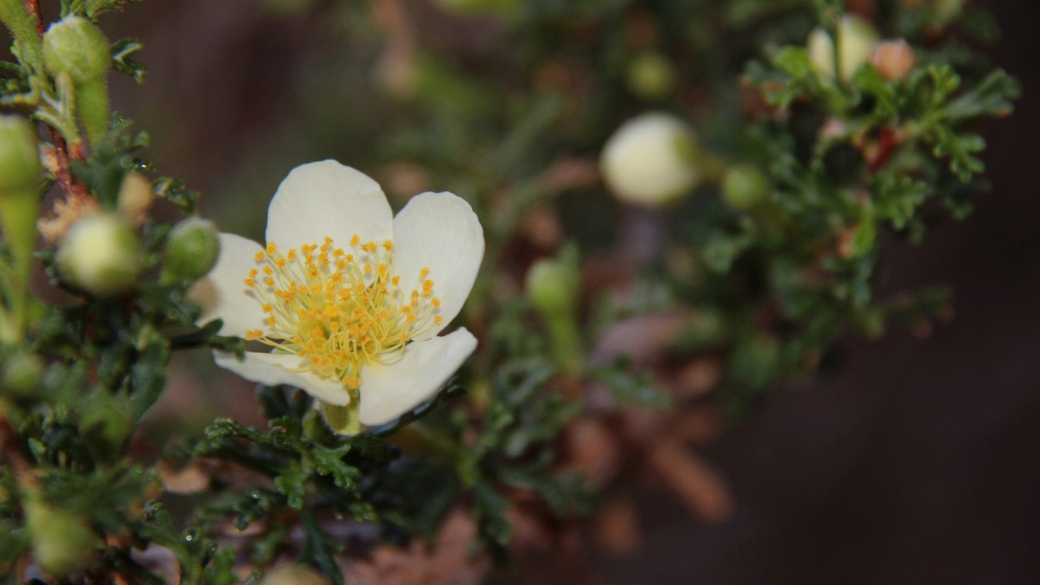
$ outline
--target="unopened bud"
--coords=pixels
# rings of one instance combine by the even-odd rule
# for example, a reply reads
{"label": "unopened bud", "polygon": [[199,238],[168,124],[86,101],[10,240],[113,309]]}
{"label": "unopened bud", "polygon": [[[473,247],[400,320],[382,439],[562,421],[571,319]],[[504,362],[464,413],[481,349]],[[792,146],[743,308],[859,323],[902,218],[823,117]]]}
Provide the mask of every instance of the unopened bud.
{"label": "unopened bud", "polygon": [[104,79],[111,68],[112,61],[110,45],[102,32],[87,19],[76,16],[70,16],[50,26],[44,37],[44,61],[47,72],[53,76],[66,72],[77,86]]}
{"label": "unopened bud", "polygon": [[169,277],[180,279],[194,280],[206,275],[216,263],[220,250],[220,245],[217,228],[211,221],[193,217],[182,221],[172,230],[167,241],[164,271]]}
{"label": "unopened bud", "polygon": [[668,57],[658,52],[649,51],[639,55],[630,63],[627,72],[627,81],[629,89],[638,97],[647,100],[659,100],[668,96],[675,87],[678,76],[674,65]]}
{"label": "unopened bud", "polygon": [[565,247],[557,259],[544,259],[537,262],[528,270],[526,281],[527,295],[544,320],[553,348],[553,359],[562,370],[572,376],[578,376],[582,368],[582,351],[577,328],[577,306],[580,289],[579,259],[577,249],[573,247]]}
{"label": "unopened bud", "polygon": [[527,294],[535,308],[545,315],[559,315],[573,311],[577,300],[579,289],[579,276],[573,268],[553,259],[542,259],[532,265],[527,274],[526,281]]}
{"label": "unopened bud", "polygon": [[96,537],[84,519],[61,509],[55,509],[41,502],[30,500],[25,507],[28,527],[34,555],[34,560],[41,570],[55,577],[63,577],[88,567],[96,554]]}
{"label": "unopened bud", "polygon": [[154,201],[154,196],[151,182],[142,174],[130,171],[124,179],[121,185],[117,200],[117,211],[129,222],[134,225],[141,225],[146,219],[146,213]]}
{"label": "unopened bud", "polygon": [[37,390],[44,373],[44,363],[36,354],[20,351],[11,355],[4,361],[2,371],[2,387],[5,393],[20,397],[32,396]]}
{"label": "unopened bud", "polygon": [[[870,23],[857,16],[845,15],[838,24],[838,55],[842,79],[847,83],[859,68],[869,60],[873,51],[879,40],[879,35]],[[817,28],[809,36],[807,46],[810,58],[819,73],[833,79],[835,75],[835,50],[833,40],[828,32],[821,28]]]}
{"label": "unopened bud", "polygon": [[967,0],[935,0],[934,7],[935,14],[945,25],[961,14],[963,10]]}
{"label": "unopened bud", "polygon": [[436,4],[443,10],[463,16],[489,14],[493,15],[506,16],[513,15],[522,4],[517,0],[436,0]]}
{"label": "unopened bud", "polygon": [[607,185],[618,198],[629,203],[653,206],[663,205],[681,197],[693,189],[701,179],[702,173],[697,160],[699,155],[695,135],[691,128],[677,118],[665,114],[651,113],[641,115],[623,124],[609,139],[603,149],[600,162],[601,172]]}
{"label": "unopened bud", "polygon": [[35,134],[27,121],[17,116],[0,116],[0,197],[5,197],[9,194],[36,190],[42,168]]}
{"label": "unopened bud", "polygon": [[45,68],[54,77],[64,74],[68,75],[75,87],[77,108],[88,136],[95,144],[107,135],[109,122],[109,107],[106,77],[112,66],[111,49],[108,41],[100,30],[86,18],[70,16],[50,26],[44,37],[43,55]]}
{"label": "unopened bud", "polygon": [[739,165],[730,168],[725,175],[722,190],[724,200],[731,206],[737,209],[751,209],[765,200],[769,196],[770,184],[768,178],[754,166],[748,165]]}
{"label": "unopened bud", "polygon": [[916,56],[911,46],[903,39],[884,41],[877,45],[871,57],[871,63],[886,80],[905,80],[910,73],[917,65]]}
{"label": "unopened bud", "polygon": [[140,267],[138,238],[131,228],[119,215],[108,213],[86,217],[76,222],[70,230],[58,252],[57,259],[61,271],[70,282],[90,292],[100,295],[111,295],[125,291],[133,285]]}
{"label": "unopened bud", "polygon": [[312,570],[301,565],[286,565],[271,572],[261,581],[260,585],[325,585],[326,581],[318,574]]}

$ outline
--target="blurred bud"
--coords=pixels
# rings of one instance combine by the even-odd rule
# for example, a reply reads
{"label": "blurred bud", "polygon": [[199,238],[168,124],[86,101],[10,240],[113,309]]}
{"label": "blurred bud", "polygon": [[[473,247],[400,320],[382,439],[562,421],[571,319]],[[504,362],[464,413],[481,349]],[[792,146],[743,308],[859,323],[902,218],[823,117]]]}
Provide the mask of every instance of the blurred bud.
{"label": "blurred bud", "polygon": [[146,219],[146,213],[154,201],[154,196],[151,182],[142,174],[135,172],[131,172],[126,175],[121,185],[117,200],[117,210],[127,221],[134,225],[142,225]]}
{"label": "blurred bud", "polygon": [[2,385],[4,392],[20,397],[27,397],[35,394],[44,373],[45,366],[42,360],[36,355],[29,352],[19,351],[9,356],[3,363],[2,376]]}
{"label": "blurred bud", "polygon": [[626,79],[630,91],[639,98],[650,101],[665,99],[674,90],[678,76],[674,65],[668,57],[658,52],[648,51],[637,56],[629,65]]}
{"label": "blurred bud", "polygon": [[768,179],[763,173],[753,166],[749,165],[737,165],[729,169],[725,176],[722,188],[723,198],[732,207],[745,210],[753,208],[762,202],[769,196],[770,184]]}
{"label": "blurred bud", "polygon": [[42,168],[37,143],[37,138],[27,120],[17,116],[0,116],[0,197],[7,197],[11,194],[31,191],[35,194]]}
{"label": "blurred bud", "polygon": [[730,376],[736,381],[754,390],[762,390],[774,382],[779,372],[780,358],[780,344],[776,337],[766,333],[757,333],[741,339],[735,345],[729,364]]}
{"label": "blurred bud", "polygon": [[648,113],[637,117],[625,123],[613,134],[604,147],[600,161],[601,173],[607,185],[618,198],[629,203],[653,206],[660,206],[683,196],[695,187],[701,178],[701,170],[698,164],[699,155],[695,135],[691,128],[677,118],[666,114]]}
{"label": "blurred bud", "polygon": [[50,26],[44,37],[44,61],[47,72],[53,76],[66,72],[77,86],[104,79],[111,67],[111,52],[109,43],[102,32],[87,19],[76,16],[70,16]]}
{"label": "blurred bud", "polygon": [[57,254],[58,267],[70,282],[94,294],[109,295],[125,291],[133,285],[140,267],[138,238],[131,227],[119,215],[107,213],[82,218],[72,226]]}
{"label": "blurred bud", "polygon": [[213,222],[195,217],[191,217],[182,221],[173,228],[167,240],[164,269],[164,275],[178,279],[195,280],[207,274],[215,264],[219,256],[220,246],[217,229]]}
{"label": "blurred bud", "polygon": [[44,37],[43,55],[45,68],[54,77],[64,74],[68,75],[75,87],[77,109],[89,138],[95,144],[107,135],[109,123],[109,107],[106,77],[112,66],[111,49],[108,41],[100,29],[86,19],[78,16],[70,16],[50,26]]}
{"label": "blurred bud", "polygon": [[533,264],[527,273],[526,282],[527,293],[534,307],[544,315],[557,315],[564,314],[574,311],[579,293],[579,275],[575,269],[555,259],[542,259]]}
{"label": "blurred bud", "polygon": [[472,16],[485,14],[505,16],[509,16],[515,14],[521,5],[520,0],[436,0],[436,4],[444,11],[464,16]]}
{"label": "blurred bud", "polygon": [[917,63],[915,54],[911,46],[903,39],[884,41],[877,45],[872,54],[871,59],[872,64],[886,80],[905,80],[911,71],[915,68]]}
{"label": "blurred bud", "polygon": [[288,565],[279,568],[271,572],[262,580],[260,585],[325,585],[326,581],[317,573],[310,569],[301,565]]}
{"label": "blurred bud", "polygon": [[34,555],[34,560],[41,570],[55,577],[63,577],[87,567],[96,555],[96,537],[84,519],[61,509],[56,509],[36,500],[30,500],[25,507],[28,527]]}
{"label": "blurred bud", "polygon": [[[872,25],[862,18],[851,15],[845,15],[838,24],[838,57],[841,69],[841,77],[847,83],[859,68],[869,60],[873,51],[879,40],[878,34]],[[821,28],[817,28],[808,36],[807,47],[810,58],[819,73],[833,79],[835,75],[834,66],[835,62],[834,43],[829,33]]]}
{"label": "blurred bud", "polygon": [[962,13],[967,0],[934,0],[934,10],[937,17],[945,24],[947,24]]}
{"label": "blurred bud", "polygon": [[526,279],[527,294],[532,304],[541,315],[547,327],[553,349],[553,357],[558,366],[565,372],[576,377],[582,369],[582,350],[578,334],[577,307],[580,290],[580,269],[577,247],[567,246],[560,253],[557,259],[544,259],[537,262],[529,269]]}

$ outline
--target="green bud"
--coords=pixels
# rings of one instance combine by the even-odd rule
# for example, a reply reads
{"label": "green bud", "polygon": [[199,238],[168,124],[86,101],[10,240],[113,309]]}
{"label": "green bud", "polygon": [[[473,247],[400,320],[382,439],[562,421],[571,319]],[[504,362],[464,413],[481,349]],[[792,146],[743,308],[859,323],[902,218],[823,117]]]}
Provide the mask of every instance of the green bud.
{"label": "green bud", "polygon": [[509,16],[515,14],[521,5],[520,0],[436,0],[436,4],[444,11],[463,16],[473,16],[486,14],[504,16]]}
{"label": "green bud", "polygon": [[19,397],[31,396],[36,392],[44,372],[45,366],[42,360],[36,354],[20,351],[8,357],[3,364],[2,377],[2,386],[4,391]]}
{"label": "green bud", "polygon": [[781,344],[774,336],[764,333],[756,334],[740,339],[734,348],[730,361],[729,368],[731,377],[736,381],[754,390],[763,390],[775,381],[779,373]]}
{"label": "green bud", "polygon": [[25,506],[28,527],[36,564],[45,572],[53,576],[62,577],[83,569],[89,566],[96,554],[96,537],[84,519],[61,509],[55,509],[39,501],[31,500]]}
{"label": "green bud", "polygon": [[44,61],[47,72],[53,76],[66,72],[77,86],[103,80],[112,66],[110,45],[102,32],[87,19],[76,16],[70,16],[50,26],[44,37]]}
{"label": "green bud", "polygon": [[75,87],[77,108],[90,141],[95,144],[106,136],[109,126],[109,105],[106,78],[112,66],[111,49],[108,41],[100,30],[86,18],[70,16],[51,26],[44,37],[43,57],[46,70],[53,76],[68,74]]}
{"label": "green bud", "polygon": [[538,311],[545,315],[559,315],[568,313],[573,311],[576,303],[579,287],[579,276],[573,268],[553,259],[544,259],[536,262],[528,271],[526,281],[527,293],[532,303]]}
{"label": "green bud", "polygon": [[36,192],[42,168],[39,154],[37,137],[27,120],[16,116],[0,116],[0,197],[6,197],[10,195],[29,191]]}
{"label": "green bud", "polygon": [[213,268],[219,256],[220,246],[217,229],[211,221],[198,218],[190,218],[180,222],[172,231],[167,240],[164,275],[170,278],[195,280],[204,276]]}
{"label": "green bud", "polygon": [[261,581],[260,585],[325,585],[326,581],[323,577],[312,570],[302,565],[286,565],[271,572]]}
{"label": "green bud", "polygon": [[68,281],[96,295],[110,295],[120,293],[132,287],[140,268],[139,245],[136,234],[122,218],[115,214],[106,213],[83,218],[73,225],[57,253],[58,266]]}
{"label": "green bud", "polygon": [[762,202],[769,196],[770,184],[768,179],[763,173],[753,166],[747,165],[737,165],[728,170],[723,181],[722,192],[724,200],[732,207],[745,210],[753,208]]}
{"label": "green bud", "polygon": [[651,51],[643,53],[635,58],[629,65],[627,72],[627,84],[632,93],[644,100],[659,100],[668,96],[675,88],[678,75],[674,65],[668,57],[660,53]]}
{"label": "green bud", "polygon": [[544,259],[537,262],[529,269],[526,280],[526,290],[532,304],[540,313],[547,327],[553,349],[553,356],[558,366],[565,372],[577,378],[582,368],[582,349],[578,333],[577,314],[577,305],[580,286],[579,266],[577,248],[567,247],[562,250],[558,259]]}

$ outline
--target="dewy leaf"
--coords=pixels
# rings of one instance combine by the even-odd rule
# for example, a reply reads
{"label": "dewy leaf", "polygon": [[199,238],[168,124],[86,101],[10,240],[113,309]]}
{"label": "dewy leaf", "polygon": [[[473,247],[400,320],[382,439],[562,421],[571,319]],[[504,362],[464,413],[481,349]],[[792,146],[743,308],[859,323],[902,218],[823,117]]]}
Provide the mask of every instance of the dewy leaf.
{"label": "dewy leaf", "polygon": [[315,471],[321,475],[332,475],[335,483],[340,488],[352,488],[355,480],[360,474],[359,470],[346,464],[342,459],[351,449],[351,444],[346,444],[338,448],[333,449],[317,445],[311,451],[315,458],[309,465]]}

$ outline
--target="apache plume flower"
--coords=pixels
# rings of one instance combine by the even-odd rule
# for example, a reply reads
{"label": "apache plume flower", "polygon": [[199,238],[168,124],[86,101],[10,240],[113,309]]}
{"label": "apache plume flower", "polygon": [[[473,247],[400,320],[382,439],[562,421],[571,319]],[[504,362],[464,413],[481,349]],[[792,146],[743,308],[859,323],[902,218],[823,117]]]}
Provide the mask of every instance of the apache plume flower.
{"label": "apache plume flower", "polygon": [[460,311],[474,282],[484,251],[483,230],[468,203],[451,193],[424,193],[413,198],[395,218],[379,185],[364,174],[331,160],[299,166],[282,182],[269,207],[265,246],[232,234],[220,233],[221,253],[214,269],[191,293],[205,310],[200,322],[223,319],[221,333],[258,341],[273,348],[272,353],[246,353],[244,361],[216,351],[216,363],[250,380],[268,385],[285,384],[299,387],[319,400],[329,426],[341,433],[356,433],[362,427],[387,423],[430,398],[476,348],[476,339],[464,327],[442,337],[437,336]]}

